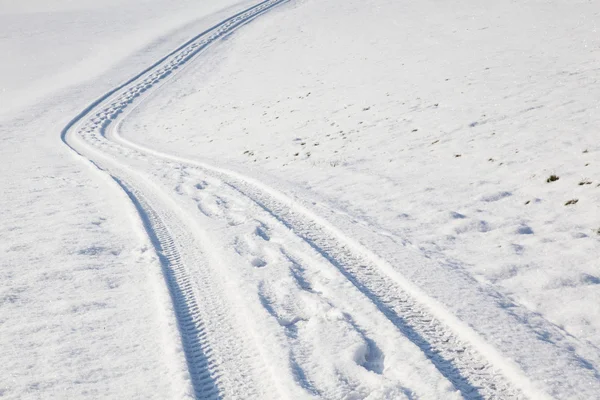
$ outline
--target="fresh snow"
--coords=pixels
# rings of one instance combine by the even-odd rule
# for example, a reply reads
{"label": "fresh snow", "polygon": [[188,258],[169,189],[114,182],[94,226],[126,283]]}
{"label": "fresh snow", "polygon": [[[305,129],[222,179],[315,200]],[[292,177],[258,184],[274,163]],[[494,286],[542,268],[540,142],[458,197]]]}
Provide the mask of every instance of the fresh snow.
{"label": "fresh snow", "polygon": [[598,157],[600,41],[597,30],[600,7],[592,2],[540,1],[481,3],[465,0],[447,4],[426,0],[417,3],[365,0],[230,2],[168,2],[163,0],[19,2],[0,0],[0,53],[9,61],[0,63],[0,156],[3,161],[0,236],[0,343],[1,349],[0,396],[11,398],[364,398],[375,399],[600,398],[600,270],[600,187]]}

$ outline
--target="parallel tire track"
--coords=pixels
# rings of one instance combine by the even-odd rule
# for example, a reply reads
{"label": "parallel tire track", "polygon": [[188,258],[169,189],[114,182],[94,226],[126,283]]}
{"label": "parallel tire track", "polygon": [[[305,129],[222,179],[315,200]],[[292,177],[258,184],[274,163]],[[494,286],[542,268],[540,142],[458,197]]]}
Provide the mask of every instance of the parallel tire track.
{"label": "parallel tire track", "polygon": [[[140,101],[144,94],[164,83],[177,70],[194,58],[200,51],[245,23],[287,0],[267,0],[228,19],[193,39],[133,78],[98,99],[65,127],[62,135],[63,141],[77,152],[93,160],[99,153],[124,155],[130,157],[148,159],[157,158],[194,167],[227,183],[241,195],[250,199],[297,235],[332,264],[359,290],[376,305],[380,312],[384,315],[427,356],[440,372],[468,399],[493,398],[504,399],[522,397],[523,393],[511,385],[494,365],[431,313],[407,292],[386,277],[377,262],[360,248],[349,246],[316,219],[305,213],[295,211],[289,204],[240,176],[221,169],[167,155],[112,137],[110,131],[123,116],[124,111]],[[140,189],[136,187],[130,175],[116,167],[108,168],[135,204],[158,251],[162,255],[165,277],[168,282],[175,308],[195,394],[199,398],[217,398],[221,396],[218,362],[212,359],[210,341],[223,339],[208,337],[203,325],[204,312],[210,315],[211,304],[201,303],[190,282],[190,276],[182,259],[176,238],[169,232],[168,223],[152,206]],[[206,296],[201,296],[203,301],[212,301]],[[82,145],[78,139],[83,139],[88,145]],[[95,147],[95,153],[85,146]]]}

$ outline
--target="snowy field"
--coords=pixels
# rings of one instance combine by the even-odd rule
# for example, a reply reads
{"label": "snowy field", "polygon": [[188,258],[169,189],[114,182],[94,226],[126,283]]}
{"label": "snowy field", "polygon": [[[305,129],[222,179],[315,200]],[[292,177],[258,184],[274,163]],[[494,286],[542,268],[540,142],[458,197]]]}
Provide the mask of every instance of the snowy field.
{"label": "snowy field", "polygon": [[600,399],[600,110],[600,6],[594,2],[555,0],[513,2],[350,0],[191,1],[0,0],[0,188],[0,397],[10,399],[91,398],[312,399]]}

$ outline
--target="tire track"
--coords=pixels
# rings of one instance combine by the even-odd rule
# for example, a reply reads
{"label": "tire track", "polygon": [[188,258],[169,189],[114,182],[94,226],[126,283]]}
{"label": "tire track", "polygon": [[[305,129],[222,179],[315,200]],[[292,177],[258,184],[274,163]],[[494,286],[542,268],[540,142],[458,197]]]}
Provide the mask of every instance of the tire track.
{"label": "tire track", "polygon": [[[500,399],[525,398],[523,391],[509,381],[497,367],[478,352],[468,341],[462,340],[444,323],[432,316],[430,312],[402,288],[382,273],[378,262],[374,262],[369,255],[364,255],[365,249],[357,249],[354,245],[349,246],[330,232],[328,227],[322,225],[310,216],[294,210],[293,201],[282,201],[250,183],[237,175],[233,176],[218,169],[190,161],[186,162],[178,161],[185,165],[197,168],[200,175],[219,179],[240,195],[254,202],[258,207],[291,231],[340,272],[364,295],[368,298],[387,319],[397,328],[400,333],[412,341],[434,365],[443,376],[450,381],[465,399]],[[143,154],[138,145],[131,145],[132,150]],[[147,148],[146,156],[154,156],[153,151]],[[545,398],[545,394],[534,394],[534,398]],[[311,261],[302,262],[289,258],[298,264],[306,264]]]}
{"label": "tire track", "polygon": [[215,361],[210,356],[213,352],[206,339],[206,332],[199,305],[195,295],[188,273],[184,264],[176,243],[165,224],[140,192],[117,178],[113,178],[127,194],[135,206],[141,218],[145,228],[159,256],[163,268],[163,272],[171,295],[175,310],[190,375],[196,398],[211,400],[220,398],[218,381],[219,371]]}
{"label": "tire track", "polygon": [[[170,77],[208,46],[259,15],[287,0],[267,0],[236,15],[197,36],[124,84],[107,93],[88,107],[65,127],[62,134],[63,141],[74,150],[95,162],[96,157],[107,159],[111,153],[133,160],[167,163],[171,166],[186,165],[197,169],[200,174],[215,177],[226,183],[241,196],[249,199],[265,212],[292,231],[317,253],[331,264],[391,322],[399,332],[415,344],[437,369],[466,399],[499,398],[523,398],[523,390],[537,398],[544,396],[527,385],[519,387],[505,375],[520,374],[505,365],[500,368],[488,359],[481,349],[449,326],[448,321],[435,316],[405,287],[389,277],[388,272],[391,267],[310,212],[298,207],[294,202],[271,189],[230,171],[164,154],[124,140],[113,132],[126,112],[130,112],[148,94],[167,82]],[[135,204],[158,251],[162,255],[163,267],[175,306],[183,344],[196,396],[200,398],[218,398],[237,384],[242,386],[246,397],[259,396],[260,390],[248,382],[252,380],[242,376],[226,385],[226,377],[220,375],[219,362],[212,357],[213,345],[224,338],[207,332],[203,322],[210,313],[226,322],[222,305],[216,305],[212,296],[200,295],[194,289],[178,244],[183,237],[171,235],[168,228],[173,221],[165,222],[152,206],[141,190],[134,185],[135,179],[124,171],[124,165],[108,168]],[[378,347],[373,343],[368,362],[371,369],[378,369]],[[305,385],[312,390],[307,380]],[[363,329],[355,325],[359,332]]]}

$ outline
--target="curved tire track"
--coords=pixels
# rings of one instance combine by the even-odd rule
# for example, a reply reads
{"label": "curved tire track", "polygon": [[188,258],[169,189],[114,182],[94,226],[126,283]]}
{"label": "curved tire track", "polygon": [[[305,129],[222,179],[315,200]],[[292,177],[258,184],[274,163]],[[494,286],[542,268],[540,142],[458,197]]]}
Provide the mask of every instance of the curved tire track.
{"label": "curved tire track", "polygon": [[[236,15],[197,36],[133,78],[102,96],[69,123],[62,132],[62,140],[76,152],[108,171],[128,194],[136,206],[162,259],[165,274],[176,310],[184,348],[196,396],[200,398],[217,398],[227,394],[222,383],[224,379],[219,373],[219,363],[211,357],[211,344],[223,339],[206,333],[202,321],[213,315],[226,321],[221,304],[212,304],[214,297],[198,294],[190,284],[191,278],[180,253],[179,238],[170,233],[169,226],[174,219],[167,220],[145,196],[134,175],[109,155],[117,153],[134,161],[155,159],[175,165],[185,165],[198,169],[203,174],[218,178],[291,230],[339,271],[406,337],[411,340],[464,397],[469,399],[534,397],[544,398],[545,394],[535,389],[514,365],[506,361],[472,331],[450,316],[444,316],[441,308],[400,277],[393,267],[307,209],[266,185],[231,171],[162,153],[125,140],[113,132],[119,121],[149,93],[157,88],[208,46],[254,18],[287,0],[267,0]],[[247,397],[258,396],[261,390],[249,384],[243,389]],[[248,379],[241,377],[226,387],[232,390],[232,385],[240,385]]]}

